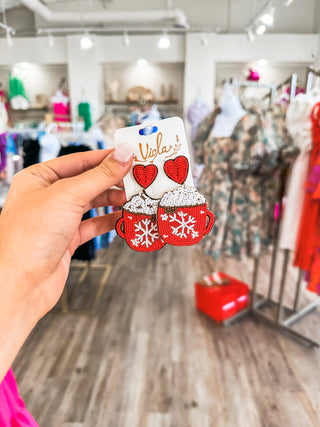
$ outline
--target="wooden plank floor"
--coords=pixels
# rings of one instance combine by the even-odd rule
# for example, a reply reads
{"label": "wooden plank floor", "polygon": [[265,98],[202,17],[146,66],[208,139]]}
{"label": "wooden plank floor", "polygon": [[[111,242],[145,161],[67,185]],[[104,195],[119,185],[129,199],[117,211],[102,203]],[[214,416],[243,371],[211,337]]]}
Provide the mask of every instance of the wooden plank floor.
{"label": "wooden plank floor", "polygon": [[[177,248],[168,246],[159,252],[148,254],[134,253],[118,238],[110,249],[101,251],[97,263],[107,263],[113,266],[96,311],[93,315],[64,315],[56,309],[41,320],[21,351],[14,365],[20,389],[28,407],[42,427],[279,427],[320,427],[320,351],[305,347],[248,318],[224,329],[194,309],[193,282],[202,275],[212,271],[214,262],[203,257],[197,248]],[[76,288],[77,273],[73,270],[68,283],[68,290],[74,306],[88,308],[102,273],[94,270],[85,287]],[[252,262],[237,262],[233,260],[219,260],[216,267],[249,281],[252,271]],[[320,340],[319,312],[315,311],[300,324],[299,329]],[[262,263],[263,276],[271,260],[267,256]],[[288,286],[287,298],[292,299],[293,289]],[[309,296],[305,291],[304,300]]]}

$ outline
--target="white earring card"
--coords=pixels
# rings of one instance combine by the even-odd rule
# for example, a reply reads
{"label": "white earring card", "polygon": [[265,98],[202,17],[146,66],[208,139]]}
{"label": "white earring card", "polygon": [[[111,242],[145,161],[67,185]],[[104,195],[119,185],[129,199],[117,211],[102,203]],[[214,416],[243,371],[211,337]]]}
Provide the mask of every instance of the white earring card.
{"label": "white earring card", "polygon": [[[183,120],[177,117],[175,117],[153,122],[147,122],[141,125],[119,129],[115,132],[115,139],[116,145],[127,142],[134,147],[134,159],[132,168],[128,175],[124,178],[124,183],[126,194],[128,201],[133,195],[137,194],[144,189],[148,196],[154,199],[158,199],[162,197],[165,192],[171,191],[177,189],[183,182],[186,186],[193,187],[192,175],[190,167],[190,158]],[[167,164],[169,159],[172,163]],[[187,172],[186,176],[182,175]]]}
{"label": "white earring card", "polygon": [[152,252],[160,249],[166,244],[178,246],[184,246],[196,244],[207,234],[211,231],[214,221],[214,214],[207,209],[206,199],[194,188],[190,166],[190,159],[183,121],[179,118],[175,117],[154,122],[148,122],[141,125],[117,130],[115,134],[116,144],[128,143],[133,146],[134,158],[131,170],[123,180],[128,201],[124,204],[121,218],[117,221],[116,228],[117,233],[122,237],[133,250],[141,252]]}

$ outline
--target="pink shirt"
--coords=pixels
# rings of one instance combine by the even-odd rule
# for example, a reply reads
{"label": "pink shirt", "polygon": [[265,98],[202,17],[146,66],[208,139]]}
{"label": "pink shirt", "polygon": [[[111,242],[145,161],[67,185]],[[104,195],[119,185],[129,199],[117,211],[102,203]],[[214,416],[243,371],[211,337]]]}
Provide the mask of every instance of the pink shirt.
{"label": "pink shirt", "polygon": [[12,369],[10,368],[8,372],[3,380],[0,384],[0,427],[39,427],[32,416],[27,410],[23,401],[19,394],[18,388],[16,382]]}

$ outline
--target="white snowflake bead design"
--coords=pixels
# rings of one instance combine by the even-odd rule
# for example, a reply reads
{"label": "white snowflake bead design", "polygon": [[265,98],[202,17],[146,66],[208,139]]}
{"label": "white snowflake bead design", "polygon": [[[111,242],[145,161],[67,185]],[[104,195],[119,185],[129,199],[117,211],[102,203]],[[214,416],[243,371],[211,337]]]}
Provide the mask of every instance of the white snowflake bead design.
{"label": "white snowflake bead design", "polygon": [[148,218],[142,220],[134,225],[135,229],[135,235],[136,235],[135,239],[131,239],[132,245],[136,247],[140,245],[149,248],[156,240],[160,238],[157,227],[157,224],[150,219]]}
{"label": "white snowflake bead design", "polygon": [[175,223],[177,226],[171,225],[172,234],[178,237],[183,238],[187,238],[190,234],[194,240],[199,234],[194,228],[196,224],[195,218],[190,214],[179,211],[180,212],[170,215],[169,223]]}

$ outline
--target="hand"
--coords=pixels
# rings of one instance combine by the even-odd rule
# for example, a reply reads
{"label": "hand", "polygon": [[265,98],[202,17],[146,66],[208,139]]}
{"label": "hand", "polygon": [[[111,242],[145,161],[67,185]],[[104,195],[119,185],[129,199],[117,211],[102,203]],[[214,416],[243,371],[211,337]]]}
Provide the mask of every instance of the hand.
{"label": "hand", "polygon": [[[5,357],[1,353],[5,344],[3,337],[8,338],[6,330],[11,326],[21,345],[39,319],[55,305],[62,293],[68,274],[72,255],[78,246],[98,235],[113,229],[120,212],[94,218],[81,222],[82,215],[91,208],[110,205],[120,206],[126,201],[124,190],[109,188],[119,183],[128,172],[132,163],[132,152],[125,146],[121,146],[116,150],[104,150],[73,154],[35,165],[20,172],[14,176],[9,193],[0,217],[0,379],[1,377],[1,363]],[[16,346],[18,341],[11,336],[13,340]]]}

